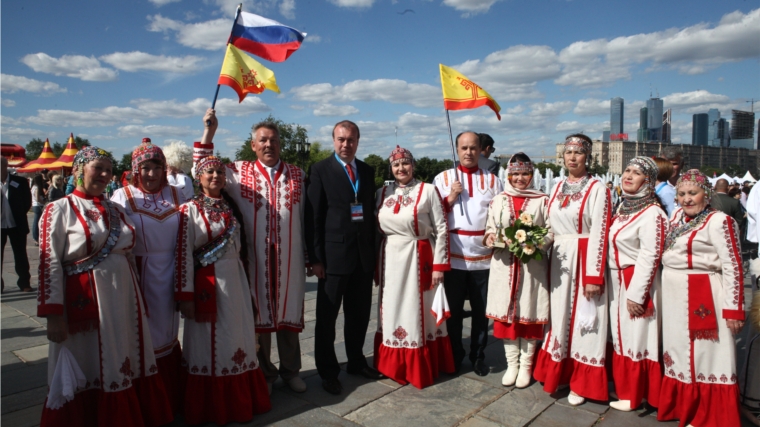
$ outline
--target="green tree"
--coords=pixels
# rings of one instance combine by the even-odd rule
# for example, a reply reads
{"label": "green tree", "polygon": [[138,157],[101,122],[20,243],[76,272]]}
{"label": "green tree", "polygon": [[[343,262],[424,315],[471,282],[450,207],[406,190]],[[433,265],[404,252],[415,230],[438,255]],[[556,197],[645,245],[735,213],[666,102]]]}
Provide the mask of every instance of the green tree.
{"label": "green tree", "polygon": [[441,160],[435,159],[431,159],[427,157],[422,157],[415,160],[415,175],[417,179],[423,182],[431,183],[438,174],[446,170],[453,168],[453,162],[447,159]]}
{"label": "green tree", "polygon": [[40,155],[43,149],[45,141],[38,138],[33,138],[30,142],[26,144],[25,151],[27,160],[36,160]]}
{"label": "green tree", "polygon": [[86,146],[91,146],[91,145],[88,139],[82,138],[78,136],[77,135],[74,139],[76,145],[78,149],[81,149]]}
{"label": "green tree", "polygon": [[120,161],[114,165],[114,174],[121,177],[122,172],[131,170],[131,154],[129,153],[123,155]]}
{"label": "green tree", "polygon": [[375,154],[371,154],[365,157],[364,162],[373,168],[375,172],[374,179],[375,189],[380,188],[384,185],[385,180],[388,179],[390,165],[388,160],[381,157]]}
{"label": "green tree", "polygon": [[219,150],[217,150],[216,157],[220,159],[221,160],[223,164],[227,164],[232,163],[232,160],[228,157],[221,156],[221,154]]}
{"label": "green tree", "polygon": [[[270,122],[277,126],[279,131],[281,146],[281,159],[287,163],[301,166],[301,160],[296,145],[299,142],[306,142],[308,139],[308,134],[305,128],[297,124],[286,124],[281,120],[274,117],[270,114],[264,121]],[[235,153],[236,160],[247,160],[252,161],[256,159],[256,155],[251,148],[251,137],[250,133],[242,146]]]}
{"label": "green tree", "polygon": [[592,164],[591,168],[589,168],[589,173],[592,175],[603,175],[607,173],[608,169],[607,167],[603,167],[599,162],[597,156],[595,156],[593,161]]}
{"label": "green tree", "polygon": [[540,162],[535,165],[535,169],[536,167],[542,176],[546,174],[545,173],[546,169],[549,169],[553,171],[556,177],[558,175],[562,167],[558,165],[553,163],[545,162]]}
{"label": "green tree", "polygon": [[713,177],[713,175],[718,176],[722,175],[724,172],[724,170],[710,166],[703,166],[699,168],[699,170],[709,177]]}
{"label": "green tree", "polygon": [[56,141],[51,146],[52,151],[55,156],[58,157],[62,154],[66,146]]}

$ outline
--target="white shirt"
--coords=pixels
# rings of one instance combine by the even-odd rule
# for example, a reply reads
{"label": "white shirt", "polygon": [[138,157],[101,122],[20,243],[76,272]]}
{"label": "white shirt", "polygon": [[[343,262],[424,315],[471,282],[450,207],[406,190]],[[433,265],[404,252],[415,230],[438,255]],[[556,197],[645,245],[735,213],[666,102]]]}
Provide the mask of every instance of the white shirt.
{"label": "white shirt", "polygon": [[259,161],[259,162],[264,169],[265,169],[269,176],[270,182],[273,183],[275,182],[275,177],[276,173],[280,166],[280,160],[278,160],[278,161],[274,166],[270,167],[264,164],[263,162]]}
{"label": "white shirt", "polygon": [[192,199],[194,195],[194,190],[192,180],[186,175],[182,172],[178,172],[176,176],[168,173],[167,178],[169,185],[182,189],[182,193],[185,199],[188,200]]}
{"label": "white shirt", "polygon": [[16,224],[12,214],[8,198],[8,189],[10,181],[7,175],[6,180],[4,184],[0,182],[0,196],[2,199],[2,204],[0,207],[2,210],[2,228],[5,229],[12,228],[16,226]]}
{"label": "white shirt", "polygon": [[757,223],[760,216],[760,184],[753,186],[747,198],[746,206],[748,223],[747,232],[747,240],[756,243],[760,242],[760,236],[758,236],[758,230]]}

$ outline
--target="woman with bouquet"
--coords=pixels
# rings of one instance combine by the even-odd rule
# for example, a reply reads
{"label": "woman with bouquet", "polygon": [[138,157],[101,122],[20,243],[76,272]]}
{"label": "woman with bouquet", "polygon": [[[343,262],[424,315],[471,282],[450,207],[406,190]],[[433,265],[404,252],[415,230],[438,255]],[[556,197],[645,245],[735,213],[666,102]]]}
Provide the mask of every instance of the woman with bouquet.
{"label": "woman with bouquet", "polygon": [[659,404],[659,394],[662,378],[659,360],[659,325],[661,316],[659,267],[668,226],[668,218],[655,193],[655,185],[659,170],[656,162],[652,158],[640,156],[631,159],[622,176],[623,200],[610,225],[608,292],[613,349],[612,360],[612,373],[617,395],[620,400],[609,403],[612,408],[622,411],[631,411],[640,406],[643,399],[656,408]]}
{"label": "woman with bouquet", "polygon": [[548,260],[544,255],[553,242],[553,235],[549,230],[549,219],[547,211],[548,196],[532,187],[534,168],[529,157],[523,153],[516,153],[510,160],[507,167],[508,179],[504,185],[505,190],[491,201],[488,212],[484,244],[495,249],[491,262],[486,313],[489,318],[494,319],[494,337],[503,339],[508,367],[502,379],[502,385],[523,388],[530,384],[536,341],[543,338],[543,329],[549,318],[549,305]]}
{"label": "woman with bouquet", "polygon": [[608,314],[607,297],[603,295],[611,204],[609,191],[602,182],[590,176],[587,169],[591,156],[591,139],[582,134],[572,134],[565,141],[563,159],[570,175],[555,186],[551,194],[548,208],[554,239],[550,263],[550,296],[551,325],[538,356],[534,376],[539,381],[543,382],[545,392],[554,393],[561,384],[570,384],[568,402],[574,406],[582,404],[586,398],[605,401],[608,397],[607,374],[605,367]]}
{"label": "woman with bouquet", "polygon": [[450,270],[446,214],[442,200],[435,186],[418,181],[413,177],[414,161],[411,151],[397,147],[388,159],[396,182],[377,191],[378,226],[383,237],[378,265],[379,300],[378,305],[378,329],[375,340],[375,364],[378,371],[401,384],[410,383],[420,389],[431,385],[441,372],[454,373],[453,353],[445,322],[445,309],[434,305],[435,298],[446,299],[443,287],[443,272]]}

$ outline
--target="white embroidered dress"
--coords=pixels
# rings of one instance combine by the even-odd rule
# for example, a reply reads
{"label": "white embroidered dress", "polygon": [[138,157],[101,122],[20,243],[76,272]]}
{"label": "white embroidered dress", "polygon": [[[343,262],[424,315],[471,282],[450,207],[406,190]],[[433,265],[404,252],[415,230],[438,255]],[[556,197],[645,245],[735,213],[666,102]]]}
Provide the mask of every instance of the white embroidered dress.
{"label": "white embroidered dress", "polygon": [[[107,202],[76,192],[46,205],[40,223],[38,315],[45,316],[55,314],[68,318],[68,327],[72,326],[71,317],[88,309],[96,309],[96,324],[92,330],[84,329],[73,334],[69,329],[68,338],[61,343],[50,342],[48,362],[48,384],[52,381],[60,350],[63,346],[70,351],[86,378],[85,386],[77,390],[74,400],[57,409],[44,408],[40,425],[83,425],[95,419],[117,426],[141,425],[158,426],[172,421],[172,414],[157,367],[142,295],[138,287],[137,277],[126,256],[135,244],[135,230],[132,222],[121,207],[113,204],[120,221],[120,234],[109,255],[92,269],[80,276],[67,276],[63,266],[83,259],[104,247],[109,235],[109,213]],[[69,281],[78,277],[86,282],[81,293],[66,285]]]}
{"label": "white embroidered dress", "polygon": [[[610,240],[608,258],[609,267],[606,293],[609,297],[610,311],[610,328],[613,344],[612,374],[619,400],[630,400],[632,409],[638,408],[644,398],[653,407],[658,407],[662,375],[659,361],[660,353],[660,325],[662,313],[660,282],[661,276],[660,265],[665,237],[669,226],[666,212],[658,206],[651,205],[631,215],[615,215],[609,231]],[[627,308],[627,299],[644,306],[646,312],[644,316],[632,318]]]}
{"label": "white embroidered dress", "polygon": [[281,161],[275,172],[274,180],[259,161],[238,161],[227,166],[227,183],[225,188],[244,214],[247,243],[249,281],[255,293],[256,329],[262,333],[273,332],[283,329],[299,332],[304,328],[303,312],[305,289],[305,249],[304,242],[305,174],[300,168]]}
{"label": "white embroidered dress", "polygon": [[[250,420],[253,415],[265,412],[271,408],[265,377],[259,368],[256,353],[256,331],[253,319],[252,294],[240,257],[240,241],[239,228],[235,229],[230,242],[218,260],[202,271],[194,266],[193,252],[201,248],[224,232],[233,217],[231,211],[221,212],[203,205],[202,196],[197,196],[180,207],[180,231],[177,245],[176,300],[196,302],[196,321],[186,319],[184,324],[183,357],[188,374],[185,398],[185,420],[190,424],[213,422],[221,425],[230,422],[244,422]],[[216,300],[215,321],[198,322],[200,303],[208,301],[209,297],[196,289],[200,274],[211,274],[206,279],[213,283],[214,296]]]}
{"label": "white embroidered dress", "polygon": [[[726,323],[726,319],[744,320],[744,286],[738,226],[734,220],[720,211],[712,211],[704,222],[677,238],[672,248],[666,248],[663,255],[662,298],[666,304],[663,308],[663,362],[665,375],[661,391],[658,420],[680,419],[680,426],[691,424],[701,427],[740,425],[739,416],[735,341]],[[712,338],[706,339],[689,327],[704,321],[711,321],[718,326]],[[682,208],[677,208],[671,218],[671,230],[680,225],[684,214]]]}
{"label": "white embroidered dress", "polygon": [[[563,181],[556,185],[549,202],[549,215],[555,239],[550,261],[550,300],[551,323],[537,361],[533,377],[544,383],[544,390],[553,394],[561,384],[569,384],[571,390],[583,397],[603,401],[608,399],[607,374],[605,368],[608,318],[609,314],[604,285],[611,204],[609,191],[602,182],[591,177],[581,190],[571,197],[563,198],[561,194]],[[602,295],[591,299],[590,311],[595,314],[594,326],[590,331],[582,332],[576,323],[578,306],[589,301],[582,302],[584,287],[591,284],[602,286]]]}
{"label": "white embroidered dress", "polygon": [[419,389],[431,385],[440,372],[453,372],[454,367],[451,346],[444,321],[438,324],[433,309],[434,293],[443,285],[431,286],[432,271],[449,271],[448,234],[443,203],[435,187],[429,184],[417,183],[406,194],[395,183],[377,190],[377,204],[379,228],[383,236],[378,264],[379,291],[378,306],[378,329],[375,340],[375,365],[380,372],[402,384],[411,383]]}

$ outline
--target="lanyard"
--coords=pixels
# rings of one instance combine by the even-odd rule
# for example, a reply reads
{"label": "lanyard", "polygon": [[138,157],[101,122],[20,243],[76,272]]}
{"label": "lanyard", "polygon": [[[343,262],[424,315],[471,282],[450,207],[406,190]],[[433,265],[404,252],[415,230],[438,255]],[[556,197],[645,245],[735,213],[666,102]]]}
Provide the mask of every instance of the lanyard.
{"label": "lanyard", "polygon": [[[360,180],[358,174],[358,168],[357,170],[355,176],[356,174],[356,180],[355,184],[352,180],[345,166],[343,169],[347,176],[348,180],[352,187],[354,191],[355,195],[355,202],[358,203],[358,193],[360,182]],[[339,162],[339,163],[343,164],[342,160],[337,156],[337,153],[335,153],[335,157]],[[351,167],[349,163],[344,164],[348,167]]]}

